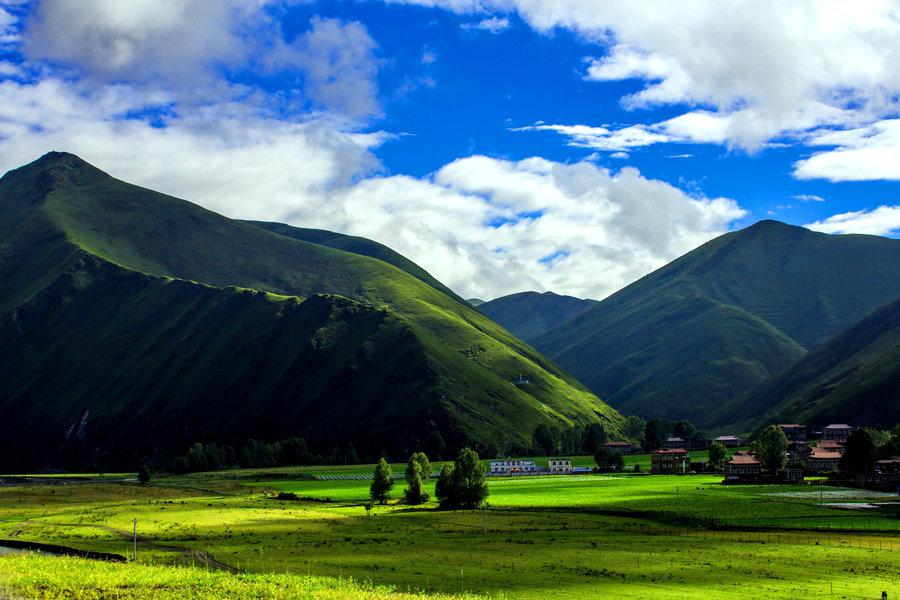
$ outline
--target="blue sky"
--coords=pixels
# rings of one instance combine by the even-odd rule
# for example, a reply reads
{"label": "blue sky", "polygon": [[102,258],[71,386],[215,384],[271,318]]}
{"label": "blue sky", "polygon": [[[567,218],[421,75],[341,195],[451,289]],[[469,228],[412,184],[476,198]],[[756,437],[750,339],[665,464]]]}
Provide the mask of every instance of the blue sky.
{"label": "blue sky", "polygon": [[373,237],[405,254],[465,295],[491,297],[530,288],[600,298],[709,239],[766,217],[833,233],[855,232],[894,236],[900,233],[900,67],[900,13],[894,3],[754,2],[618,3],[589,0],[428,0],[287,2],[250,0],[117,3],[109,0],[45,0],[0,3],[0,170],[10,169],[52,149],[70,150],[121,178],[174,194],[230,216],[284,221]]}

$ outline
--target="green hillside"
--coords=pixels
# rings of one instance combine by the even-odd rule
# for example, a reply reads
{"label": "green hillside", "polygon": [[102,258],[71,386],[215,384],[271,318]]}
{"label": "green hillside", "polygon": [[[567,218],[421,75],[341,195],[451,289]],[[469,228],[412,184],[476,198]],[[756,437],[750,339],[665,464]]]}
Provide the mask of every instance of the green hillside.
{"label": "green hillside", "polygon": [[872,313],[837,337],[821,346],[767,384],[722,408],[716,418],[724,422],[743,420],[748,430],[773,422],[805,422],[814,425],[825,425],[836,422],[880,426],[900,424],[900,299]]}
{"label": "green hillside", "polygon": [[726,424],[715,420],[709,410],[770,379],[793,362],[879,306],[900,296],[900,241],[873,236],[855,235],[831,236],[772,221],[763,221],[743,230],[723,235],[630,285],[567,322],[533,339],[532,343],[616,407],[648,416],[661,415],[691,419],[706,426]]}
{"label": "green hillside", "polygon": [[[134,460],[179,454],[193,441],[232,443],[252,437],[269,440],[300,434],[324,448],[351,443],[362,453],[407,452],[437,429],[450,445],[475,444],[486,449],[528,448],[534,428],[543,421],[557,427],[600,420],[616,432],[622,417],[547,360],[476,310],[384,261],[277,234],[215,214],[191,203],[118,181],[70,154],[52,153],[0,179],[0,350],[15,358],[0,365],[0,462],[5,469],[33,468],[62,461],[76,466],[134,464]],[[514,386],[521,374],[530,383]]]}
{"label": "green hillside", "polygon": [[325,246],[364,256],[375,258],[392,265],[408,273],[454,299],[461,302],[465,301],[436,279],[432,275],[415,263],[387,246],[365,238],[337,233],[324,230],[294,227],[286,224],[257,221],[245,221],[269,231],[292,238]]}
{"label": "green hillside", "polygon": [[593,300],[588,300],[547,292],[541,293],[529,291],[504,296],[479,305],[479,310],[523,340],[529,340],[571,319],[597,302]]}

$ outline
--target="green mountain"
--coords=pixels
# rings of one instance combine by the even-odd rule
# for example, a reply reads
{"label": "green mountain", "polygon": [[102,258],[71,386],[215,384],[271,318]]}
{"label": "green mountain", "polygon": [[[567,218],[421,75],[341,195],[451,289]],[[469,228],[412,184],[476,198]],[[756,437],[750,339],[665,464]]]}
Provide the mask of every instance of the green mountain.
{"label": "green mountain", "polygon": [[370,241],[326,236],[323,241],[356,247],[358,254],[295,238],[292,229],[274,233],[256,225],[232,220],[178,199],[121,182],[70,154],[52,153],[0,178],[0,352],[0,468],[21,470],[53,465],[85,468],[131,466],[148,459],[167,460],[197,441],[238,445],[249,438],[271,441],[300,434],[319,451],[352,443],[363,456],[387,451],[401,456],[437,430],[451,448],[473,443],[487,452],[529,447],[535,426],[545,422],[555,428],[600,421],[618,432],[622,417],[545,358],[467,304],[443,293],[439,284],[406,262],[403,269],[365,254],[385,251]]}
{"label": "green mountain", "polygon": [[479,310],[520,338],[527,341],[573,318],[597,302],[593,300],[585,300],[574,297],[547,292],[541,293],[529,291],[504,296],[479,305]]}
{"label": "green mountain", "polygon": [[838,336],[827,342],[766,384],[739,398],[718,411],[716,418],[723,422],[742,422],[747,431],[772,422],[803,422],[815,425],[844,422],[860,425],[892,425],[900,422],[900,298],[870,314]]}
{"label": "green mountain", "polygon": [[691,419],[704,426],[722,425],[713,418],[714,410],[769,379],[877,307],[900,296],[900,241],[875,236],[855,235],[832,236],[772,221],[762,221],[746,229],[721,236],[628,286],[565,323],[530,341],[538,348],[623,412]]}

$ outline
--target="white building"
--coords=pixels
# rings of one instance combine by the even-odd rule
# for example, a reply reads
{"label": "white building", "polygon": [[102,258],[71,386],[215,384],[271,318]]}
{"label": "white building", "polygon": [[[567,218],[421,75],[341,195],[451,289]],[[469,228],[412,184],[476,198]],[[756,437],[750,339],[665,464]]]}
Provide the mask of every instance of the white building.
{"label": "white building", "polygon": [[551,474],[572,474],[572,468],[571,461],[568,459],[553,458],[549,460],[549,470]]}
{"label": "white building", "polygon": [[534,461],[529,460],[509,459],[504,460],[490,461],[490,471],[492,475],[511,475],[523,473],[531,473],[539,470]]}

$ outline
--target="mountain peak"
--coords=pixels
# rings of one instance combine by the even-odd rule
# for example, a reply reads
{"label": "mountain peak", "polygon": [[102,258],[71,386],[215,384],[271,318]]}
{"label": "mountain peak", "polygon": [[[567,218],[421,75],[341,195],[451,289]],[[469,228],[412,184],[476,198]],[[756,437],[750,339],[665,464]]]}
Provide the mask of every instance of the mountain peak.
{"label": "mountain peak", "polygon": [[10,171],[3,176],[2,180],[34,178],[39,187],[47,192],[62,186],[87,183],[110,176],[76,155],[67,152],[51,151],[32,162],[20,168]]}

